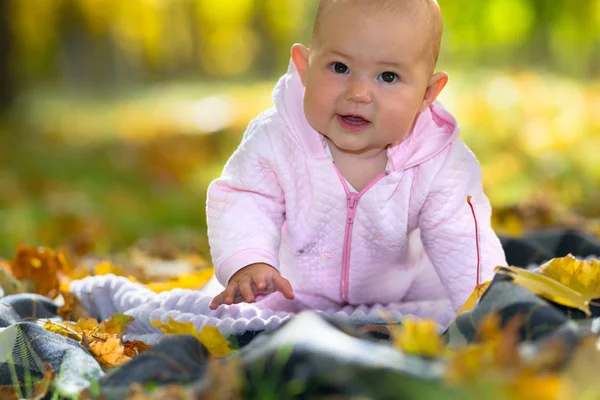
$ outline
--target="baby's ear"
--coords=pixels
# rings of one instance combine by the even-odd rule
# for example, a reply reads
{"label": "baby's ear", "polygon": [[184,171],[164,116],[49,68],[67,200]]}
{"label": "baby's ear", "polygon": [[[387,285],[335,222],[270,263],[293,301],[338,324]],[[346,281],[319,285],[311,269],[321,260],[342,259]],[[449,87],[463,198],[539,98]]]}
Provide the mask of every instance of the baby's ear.
{"label": "baby's ear", "polygon": [[422,105],[419,112],[422,112],[430,106],[437,98],[448,82],[449,78],[447,72],[440,72],[433,74],[428,83],[428,86],[425,93]]}
{"label": "baby's ear", "polygon": [[292,60],[296,67],[298,71],[303,85],[306,85],[305,81],[306,77],[306,71],[308,67],[308,63],[309,49],[301,44],[294,44],[291,50],[291,54]]}

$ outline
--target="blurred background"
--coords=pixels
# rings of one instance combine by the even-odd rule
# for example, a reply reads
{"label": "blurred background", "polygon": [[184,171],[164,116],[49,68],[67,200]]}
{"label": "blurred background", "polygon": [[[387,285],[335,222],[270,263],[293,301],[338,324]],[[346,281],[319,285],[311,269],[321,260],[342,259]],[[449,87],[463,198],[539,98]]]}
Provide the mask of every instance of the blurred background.
{"label": "blurred background", "polygon": [[[0,0],[0,257],[11,257],[20,241],[31,245],[66,246],[80,254],[115,252],[141,242],[164,254],[191,250],[206,254],[205,191],[237,144],[249,120],[271,105],[270,92],[277,78],[286,71],[290,46],[295,42],[307,43],[317,0]],[[542,226],[574,226],[598,233],[600,213],[600,0],[439,0],[447,23],[439,67],[450,72],[451,80],[441,99],[460,122],[464,138],[482,163],[485,188],[495,208],[494,225],[498,231],[517,235]]]}

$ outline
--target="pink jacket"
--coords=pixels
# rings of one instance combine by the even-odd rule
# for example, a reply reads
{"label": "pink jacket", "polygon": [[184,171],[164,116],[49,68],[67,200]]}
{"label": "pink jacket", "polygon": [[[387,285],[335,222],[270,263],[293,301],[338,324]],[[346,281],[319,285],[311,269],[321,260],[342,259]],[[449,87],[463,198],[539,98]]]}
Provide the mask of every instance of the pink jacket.
{"label": "pink jacket", "polygon": [[[290,63],[289,72],[280,79],[273,92],[275,106],[260,115],[250,123],[240,145],[225,166],[222,176],[214,181],[208,189],[207,212],[208,235],[217,278],[224,286],[238,270],[252,263],[267,263],[278,269],[291,283],[298,303],[307,308],[327,309],[335,306],[403,302],[419,279],[438,280],[442,285],[437,289],[420,289],[411,295],[411,300],[432,297],[449,297],[455,311],[462,306],[478,282],[491,280],[495,265],[506,265],[503,249],[490,225],[491,207],[482,189],[480,168],[475,156],[460,139],[456,121],[439,103],[435,104],[419,116],[412,134],[402,143],[388,150],[388,169],[359,193],[352,193],[324,147],[323,137],[308,124],[303,112],[303,87],[294,65]],[[428,275],[428,264],[435,273]],[[279,295],[277,302],[288,301]],[[269,307],[277,307],[271,300]]]}

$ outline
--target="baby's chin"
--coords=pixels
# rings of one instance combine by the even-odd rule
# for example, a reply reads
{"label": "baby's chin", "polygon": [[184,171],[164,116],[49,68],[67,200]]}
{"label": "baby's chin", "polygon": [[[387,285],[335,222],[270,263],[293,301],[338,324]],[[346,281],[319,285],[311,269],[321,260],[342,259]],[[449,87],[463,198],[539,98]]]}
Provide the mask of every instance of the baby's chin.
{"label": "baby's chin", "polygon": [[336,148],[339,151],[349,155],[354,155],[358,156],[367,154],[368,153],[374,153],[382,149],[379,149],[367,146],[359,141],[355,140],[340,140],[336,138],[333,139],[326,135],[324,135],[328,140],[331,148],[332,143]]}

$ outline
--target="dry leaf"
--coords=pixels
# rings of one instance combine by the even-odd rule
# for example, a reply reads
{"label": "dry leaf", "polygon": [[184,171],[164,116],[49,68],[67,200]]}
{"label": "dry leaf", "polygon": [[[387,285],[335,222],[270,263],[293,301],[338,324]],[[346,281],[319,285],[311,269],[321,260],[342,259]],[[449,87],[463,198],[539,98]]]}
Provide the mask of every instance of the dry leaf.
{"label": "dry leaf", "polygon": [[104,275],[113,274],[119,276],[125,276],[124,271],[120,267],[116,266],[109,261],[103,261],[95,265],[93,275]]}
{"label": "dry leaf", "polygon": [[565,257],[553,259],[540,267],[540,273],[561,283],[582,295],[586,300],[590,301],[594,299],[600,298],[600,261],[596,260],[586,261],[577,259],[572,254]]}
{"label": "dry leaf", "polygon": [[111,334],[115,334],[121,337],[125,332],[127,325],[134,320],[134,317],[123,314],[113,314],[109,319],[104,321],[99,324],[99,330],[106,333]]}
{"label": "dry leaf", "polygon": [[511,386],[509,392],[511,395],[510,399],[519,400],[568,400],[573,398],[564,391],[564,385],[559,375],[553,374],[539,374],[532,371],[526,371],[518,374]]}
{"label": "dry leaf", "polygon": [[33,384],[33,393],[31,393],[31,383],[28,384],[29,388],[25,387],[21,383],[18,391],[14,385],[0,385],[0,399],[5,400],[18,400],[22,399],[22,395],[31,395],[30,399],[35,400],[41,400],[46,396],[51,385],[55,378],[55,372],[50,363],[44,363],[44,375],[42,379],[34,383]]}
{"label": "dry leaf", "polygon": [[47,248],[36,248],[30,247],[20,244],[14,257],[11,263],[11,268],[13,276],[20,281],[28,280],[34,283],[36,293],[53,298],[59,294],[60,276],[65,266],[66,258],[61,254]]}
{"label": "dry leaf", "polygon": [[117,335],[101,335],[103,336],[93,335],[89,336],[84,332],[82,340],[82,344],[87,347],[103,367],[112,368],[123,364],[131,359],[131,358],[125,355],[125,349]]}
{"label": "dry leaf", "polygon": [[199,289],[206,285],[207,282],[211,279],[214,274],[214,270],[211,267],[197,272],[189,274],[181,275],[177,279],[166,282],[151,282],[147,284],[149,289],[155,292],[159,292],[168,291],[176,288],[187,289]]}
{"label": "dry leaf", "polygon": [[491,283],[491,281],[488,281],[476,286],[474,290],[470,296],[458,312],[457,315],[467,311],[473,310],[477,301],[481,298]]}
{"label": "dry leaf", "polygon": [[210,354],[214,357],[225,357],[233,352],[229,345],[229,343],[220,333],[216,327],[207,326],[203,327],[202,331],[199,333],[193,323],[189,321],[184,323],[176,321],[170,317],[167,324],[159,320],[151,320],[150,323],[156,328],[161,329],[163,333],[168,334],[181,335],[185,334],[194,336],[205,346]]}
{"label": "dry leaf", "polygon": [[123,344],[125,351],[124,350],[125,355],[132,358],[145,351],[151,348],[152,346],[138,340],[133,340],[135,341],[128,341]]}
{"label": "dry leaf", "polygon": [[43,328],[51,332],[56,333],[80,342],[82,338],[81,333],[82,333],[76,326],[76,324],[70,326],[67,322],[61,323],[55,323],[48,320],[43,326]]}
{"label": "dry leaf", "polygon": [[535,273],[527,270],[515,267],[496,267],[496,273],[503,274],[510,276],[515,284],[522,286],[533,292],[533,293],[553,302],[583,311],[586,315],[590,316],[591,312],[589,308],[589,301],[579,293],[555,280],[544,275]]}
{"label": "dry leaf", "polygon": [[432,320],[420,320],[409,318],[403,320],[401,328],[392,328],[392,334],[395,347],[402,349],[404,352],[425,357],[437,357],[443,354],[445,347],[438,332],[438,327],[436,322]]}
{"label": "dry leaf", "polygon": [[86,319],[90,317],[79,299],[74,293],[61,291],[64,301],[64,305],[57,310],[58,315],[64,320],[69,321],[78,320],[82,318]]}

